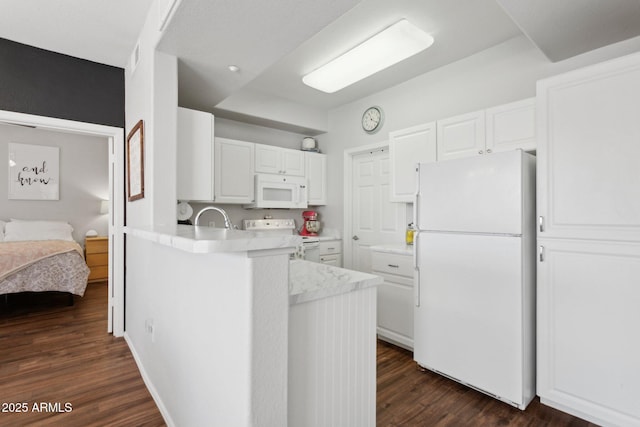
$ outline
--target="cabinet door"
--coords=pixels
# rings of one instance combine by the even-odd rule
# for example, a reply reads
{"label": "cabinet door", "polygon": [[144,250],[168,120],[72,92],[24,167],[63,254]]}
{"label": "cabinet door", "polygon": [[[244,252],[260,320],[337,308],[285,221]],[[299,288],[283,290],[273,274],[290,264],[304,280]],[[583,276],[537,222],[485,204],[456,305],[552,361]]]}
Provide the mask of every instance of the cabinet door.
{"label": "cabinet door", "polygon": [[536,150],[535,120],[535,98],[527,99],[491,108],[485,111],[486,119],[486,153],[520,149],[527,151]]}
{"label": "cabinet door", "polygon": [[[377,287],[378,298],[377,313],[377,332],[380,338],[411,350],[413,349],[413,289],[409,284],[412,280],[399,277],[394,278],[388,276],[384,276],[385,282]],[[380,274],[375,271],[374,274]]]}
{"label": "cabinet door", "polygon": [[537,101],[538,123],[538,172],[537,195],[538,211],[543,223],[539,237],[559,237],[568,238],[640,241],[640,109],[640,55],[632,55],[538,82]]}
{"label": "cabinet door", "polygon": [[254,196],[254,144],[253,143],[222,138],[215,138],[215,155],[216,163],[215,174],[216,202],[221,203],[240,204],[253,202]]}
{"label": "cabinet door", "polygon": [[308,205],[326,205],[327,201],[327,160],[326,155],[317,153],[305,152],[306,169],[308,198]]}
{"label": "cabinet door", "polygon": [[640,425],[640,370],[637,365],[640,358],[640,341],[638,335],[640,296],[640,245],[627,243],[582,242],[577,240],[539,239],[538,243],[543,247],[542,261],[538,260],[537,309],[537,392],[543,403],[558,407],[603,425]]}
{"label": "cabinet door", "polygon": [[484,154],[485,150],[485,116],[484,111],[478,111],[437,121],[437,141],[438,161]]}
{"label": "cabinet door", "polygon": [[177,138],[177,200],[191,200],[210,201],[214,200],[214,118],[212,114],[178,107]]}
{"label": "cabinet door", "polygon": [[255,172],[258,173],[282,174],[284,171],[282,150],[281,148],[262,144],[255,144]]}
{"label": "cabinet door", "polygon": [[390,140],[391,190],[390,202],[413,202],[416,189],[416,163],[424,163],[435,162],[437,158],[436,154],[436,129],[435,122],[389,133]]}
{"label": "cabinet door", "polygon": [[378,286],[377,327],[378,336],[382,339],[411,350],[413,349],[414,324],[413,260],[412,256],[384,252],[372,251],[371,256],[372,273],[384,277],[384,283]]}
{"label": "cabinet door", "polygon": [[300,176],[305,176],[305,152],[298,150],[285,149],[281,149],[282,155],[283,173],[287,175]]}

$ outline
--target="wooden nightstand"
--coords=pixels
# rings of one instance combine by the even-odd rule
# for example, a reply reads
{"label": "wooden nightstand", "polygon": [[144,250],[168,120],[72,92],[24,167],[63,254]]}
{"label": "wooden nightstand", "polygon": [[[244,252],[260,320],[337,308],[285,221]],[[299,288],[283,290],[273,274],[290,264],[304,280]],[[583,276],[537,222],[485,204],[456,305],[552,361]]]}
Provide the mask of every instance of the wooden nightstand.
{"label": "wooden nightstand", "polygon": [[97,237],[85,237],[85,252],[86,262],[90,270],[88,282],[93,282],[107,280],[109,271],[108,266],[108,253],[109,241],[107,236],[99,236]]}

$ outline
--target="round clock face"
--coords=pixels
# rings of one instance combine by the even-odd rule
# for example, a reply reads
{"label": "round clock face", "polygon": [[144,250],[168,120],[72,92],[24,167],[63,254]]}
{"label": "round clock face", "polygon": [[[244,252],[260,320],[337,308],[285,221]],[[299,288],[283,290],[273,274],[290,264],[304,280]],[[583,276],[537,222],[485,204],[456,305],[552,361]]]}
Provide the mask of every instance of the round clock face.
{"label": "round clock face", "polygon": [[382,126],[383,117],[382,110],[378,107],[369,107],[364,113],[362,117],[362,126],[364,131],[370,133],[374,133],[379,130]]}

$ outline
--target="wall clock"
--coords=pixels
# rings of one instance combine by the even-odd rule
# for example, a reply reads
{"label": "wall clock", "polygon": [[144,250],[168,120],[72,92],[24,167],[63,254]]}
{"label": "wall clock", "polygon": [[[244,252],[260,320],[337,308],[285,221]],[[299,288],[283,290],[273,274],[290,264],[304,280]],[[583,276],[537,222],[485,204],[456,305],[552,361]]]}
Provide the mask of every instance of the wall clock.
{"label": "wall clock", "polygon": [[383,116],[383,112],[381,108],[377,106],[373,106],[366,109],[362,117],[362,127],[365,132],[372,134],[378,131],[382,126],[384,117]]}

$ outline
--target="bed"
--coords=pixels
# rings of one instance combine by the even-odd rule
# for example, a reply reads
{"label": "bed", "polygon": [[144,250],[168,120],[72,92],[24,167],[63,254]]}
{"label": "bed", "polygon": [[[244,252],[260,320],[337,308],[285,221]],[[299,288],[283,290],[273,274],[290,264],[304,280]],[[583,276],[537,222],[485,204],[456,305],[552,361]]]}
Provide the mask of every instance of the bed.
{"label": "bed", "polygon": [[83,296],[86,288],[89,271],[84,259],[82,248],[71,236],[72,227],[68,224],[56,221],[34,221],[12,220],[6,223],[0,221],[0,295],[25,292],[43,292],[54,291]]}

